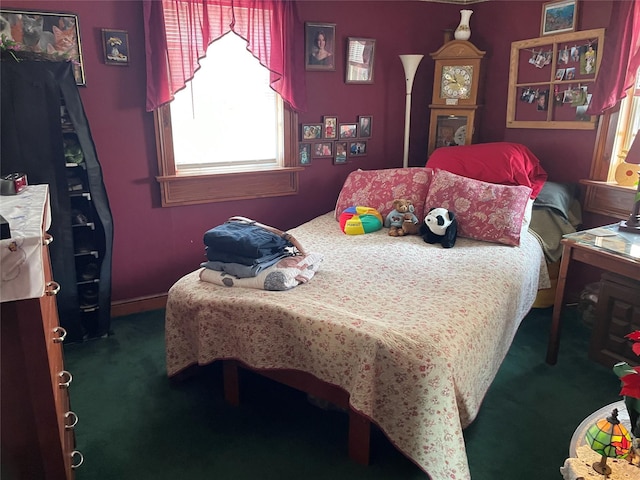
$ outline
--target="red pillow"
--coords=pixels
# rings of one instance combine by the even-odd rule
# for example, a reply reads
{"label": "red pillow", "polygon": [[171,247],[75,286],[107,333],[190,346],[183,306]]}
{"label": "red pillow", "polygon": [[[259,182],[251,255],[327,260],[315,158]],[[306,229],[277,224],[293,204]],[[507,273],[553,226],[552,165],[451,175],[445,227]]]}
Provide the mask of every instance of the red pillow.
{"label": "red pillow", "polygon": [[398,168],[371,170],[366,171],[362,170],[352,171],[345,180],[336,203],[335,212],[335,218],[339,221],[340,214],[347,208],[357,206],[364,206],[376,209],[385,218],[393,209],[393,200],[397,198],[403,198],[411,201],[415,209],[414,213],[419,219],[424,217],[424,203],[433,171],[429,168],[410,167],[408,168]]}
{"label": "red pillow", "polygon": [[538,158],[525,146],[517,143],[500,142],[437,148],[427,160],[427,167],[445,170],[466,177],[490,183],[506,185],[520,185],[532,188],[531,198],[535,199],[542,188],[547,178],[547,173],[540,165]]}
{"label": "red pillow", "polygon": [[464,177],[442,170],[435,170],[425,202],[425,211],[435,207],[441,207],[453,211],[458,221],[458,236],[516,246],[520,244],[520,236],[523,229],[523,219],[531,191],[530,187],[494,184]]}

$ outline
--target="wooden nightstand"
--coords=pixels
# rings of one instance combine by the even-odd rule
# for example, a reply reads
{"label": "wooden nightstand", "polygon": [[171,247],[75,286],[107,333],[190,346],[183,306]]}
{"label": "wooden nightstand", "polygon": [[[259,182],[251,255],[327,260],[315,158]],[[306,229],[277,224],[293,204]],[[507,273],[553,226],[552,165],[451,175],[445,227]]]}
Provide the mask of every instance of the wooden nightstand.
{"label": "wooden nightstand", "polygon": [[546,359],[547,363],[552,365],[556,363],[558,354],[560,337],[560,322],[567,274],[571,261],[577,261],[588,264],[606,271],[640,282],[640,235],[626,232],[619,231],[617,224],[606,226],[565,235],[562,241],[563,251],[554,305]]}

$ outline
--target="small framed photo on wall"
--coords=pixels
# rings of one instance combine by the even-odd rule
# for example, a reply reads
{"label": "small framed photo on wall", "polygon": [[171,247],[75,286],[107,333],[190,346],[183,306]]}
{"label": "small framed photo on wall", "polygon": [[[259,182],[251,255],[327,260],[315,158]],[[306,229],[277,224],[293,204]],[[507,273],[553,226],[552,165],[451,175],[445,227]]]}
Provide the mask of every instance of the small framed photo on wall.
{"label": "small framed photo on wall", "polygon": [[347,149],[348,147],[347,142],[337,141],[339,142],[335,142],[335,151],[334,164],[343,164],[347,163]]}
{"label": "small framed photo on wall", "polygon": [[367,141],[356,141],[349,143],[349,156],[353,157],[366,155],[367,151]]}
{"label": "small framed photo on wall", "polygon": [[352,138],[357,138],[357,123],[340,123],[339,126],[339,139]]}
{"label": "small framed photo on wall", "polygon": [[336,24],[324,23],[305,22],[305,69],[319,71],[335,71]]}
{"label": "small framed photo on wall", "polygon": [[313,147],[313,157],[333,157],[333,142],[321,142],[319,143],[315,143]]}
{"label": "small framed photo on wall", "polygon": [[302,140],[313,140],[322,138],[322,124],[303,124],[301,128],[302,128],[301,135],[302,133]]}
{"label": "small framed photo on wall", "polygon": [[311,152],[311,143],[299,143],[299,156],[298,154],[299,165],[306,166],[311,164],[312,157]]}
{"label": "small framed photo on wall", "polygon": [[128,66],[130,61],[128,35],[127,31],[122,30],[102,29],[102,35],[104,58],[105,64],[111,65]]}
{"label": "small framed photo on wall", "polygon": [[372,130],[372,116],[359,116],[359,122],[358,126],[359,138],[370,138]]}
{"label": "small framed photo on wall", "polygon": [[328,139],[338,139],[338,125],[336,116],[323,116],[323,138]]}

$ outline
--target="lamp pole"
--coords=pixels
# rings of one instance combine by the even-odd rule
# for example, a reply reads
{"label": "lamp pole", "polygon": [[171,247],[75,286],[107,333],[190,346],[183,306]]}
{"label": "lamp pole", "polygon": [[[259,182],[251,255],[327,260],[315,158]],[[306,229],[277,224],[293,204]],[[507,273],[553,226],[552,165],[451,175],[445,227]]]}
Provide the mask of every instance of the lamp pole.
{"label": "lamp pole", "polygon": [[406,88],[405,122],[404,142],[403,169],[408,167],[409,144],[410,126],[411,100],[412,88],[416,71],[424,55],[418,54],[407,54],[399,56],[403,66],[405,74]]}

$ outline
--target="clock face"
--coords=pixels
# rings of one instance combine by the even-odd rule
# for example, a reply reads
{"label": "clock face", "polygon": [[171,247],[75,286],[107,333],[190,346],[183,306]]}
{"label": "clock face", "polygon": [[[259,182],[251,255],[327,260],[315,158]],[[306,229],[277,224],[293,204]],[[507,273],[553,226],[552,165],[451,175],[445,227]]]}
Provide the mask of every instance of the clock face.
{"label": "clock face", "polygon": [[473,75],[473,67],[469,65],[465,66],[449,66],[447,65],[442,67],[441,80],[441,88],[440,97],[443,98],[465,99],[470,98]]}

